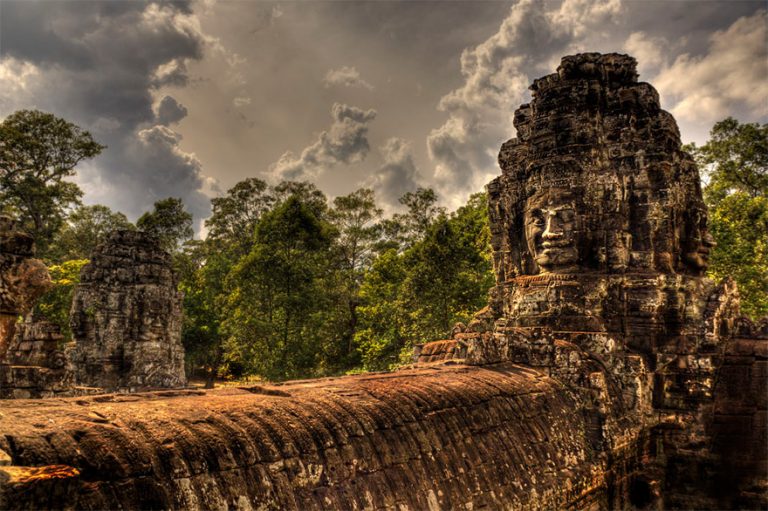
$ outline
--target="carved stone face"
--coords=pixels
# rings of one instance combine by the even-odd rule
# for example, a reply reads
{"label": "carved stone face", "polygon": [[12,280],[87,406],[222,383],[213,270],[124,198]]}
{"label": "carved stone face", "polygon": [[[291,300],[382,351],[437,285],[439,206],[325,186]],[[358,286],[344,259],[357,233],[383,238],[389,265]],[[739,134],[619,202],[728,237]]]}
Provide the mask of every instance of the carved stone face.
{"label": "carved stone face", "polygon": [[700,211],[693,211],[692,218],[693,229],[684,236],[685,240],[683,248],[683,262],[696,273],[702,274],[708,267],[710,252],[716,245],[715,241],[707,229],[707,217],[706,212]]}
{"label": "carved stone face", "polygon": [[576,268],[578,264],[577,236],[578,232],[578,218],[576,209],[571,192],[563,189],[551,189],[545,192],[537,194],[527,200],[524,217],[526,238],[529,251],[543,273],[568,271]]}
{"label": "carved stone face", "polygon": [[709,232],[705,230],[699,241],[693,249],[684,253],[684,259],[687,264],[695,270],[704,271],[708,267],[710,252],[716,245],[715,241]]}

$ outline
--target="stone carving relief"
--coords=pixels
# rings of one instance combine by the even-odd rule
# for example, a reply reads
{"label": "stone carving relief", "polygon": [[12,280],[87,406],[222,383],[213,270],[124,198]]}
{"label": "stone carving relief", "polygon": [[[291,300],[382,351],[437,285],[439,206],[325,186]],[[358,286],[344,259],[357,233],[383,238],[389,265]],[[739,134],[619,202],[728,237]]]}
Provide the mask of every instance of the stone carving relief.
{"label": "stone carving relief", "polygon": [[19,317],[26,315],[40,296],[50,288],[51,282],[46,266],[42,261],[34,258],[34,243],[32,237],[20,231],[10,217],[0,216],[0,361],[4,357],[16,332],[16,326]]}

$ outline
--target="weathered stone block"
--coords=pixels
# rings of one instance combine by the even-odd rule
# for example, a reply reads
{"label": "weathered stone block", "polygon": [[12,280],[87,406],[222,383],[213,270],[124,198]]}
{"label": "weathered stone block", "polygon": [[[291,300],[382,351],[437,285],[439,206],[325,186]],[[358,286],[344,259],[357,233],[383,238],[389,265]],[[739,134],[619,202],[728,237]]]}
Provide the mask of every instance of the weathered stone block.
{"label": "weathered stone block", "polygon": [[182,318],[181,295],[171,268],[171,256],[161,250],[156,241],[146,234],[134,231],[117,231],[98,247],[81,273],[81,281],[74,294],[71,318],[71,325],[76,344],[70,354],[78,382],[85,385],[114,390],[132,390],[157,387],[180,387],[186,384],[184,372],[184,354],[180,339]]}

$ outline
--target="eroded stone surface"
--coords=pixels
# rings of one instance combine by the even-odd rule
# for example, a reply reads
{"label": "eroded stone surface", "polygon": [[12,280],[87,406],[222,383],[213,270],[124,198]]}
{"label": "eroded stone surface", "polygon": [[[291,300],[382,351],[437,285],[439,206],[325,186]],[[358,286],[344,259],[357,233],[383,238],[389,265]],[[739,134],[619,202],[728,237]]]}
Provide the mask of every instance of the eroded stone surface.
{"label": "eroded stone surface", "polygon": [[[738,294],[731,280],[718,285],[703,276],[713,242],[706,229],[706,211],[701,195],[699,173],[690,155],[682,151],[675,119],[659,107],[658,95],[651,85],[637,81],[634,58],[624,55],[583,54],[564,58],[557,72],[533,82],[531,103],[520,107],[513,118],[518,136],[503,145],[498,158],[503,174],[488,185],[489,205],[496,286],[491,293],[490,308],[496,321],[478,318],[485,329],[458,328],[451,340],[421,346],[418,362],[455,358],[477,365],[510,361],[543,369],[585,396],[596,395],[591,414],[596,421],[592,432],[610,457],[620,464],[623,456],[618,450],[657,442],[666,449],[639,471],[624,473],[626,485],[618,488],[635,505],[712,509],[734,506],[737,501],[768,506],[768,479],[765,449],[751,449],[747,462],[721,446],[726,431],[752,421],[759,432],[766,419],[767,394],[752,401],[754,407],[738,416],[717,412],[728,399],[722,396],[746,384],[751,389],[757,381],[726,377],[745,367],[763,368],[758,360],[735,367],[730,351],[744,319],[739,317]],[[741,327],[743,342],[765,347],[758,327]],[[721,466],[740,466],[740,478],[725,478]],[[726,490],[710,491],[726,480],[733,484]],[[680,474],[696,474],[691,481]]]}
{"label": "eroded stone surface", "polygon": [[17,330],[10,348],[5,357],[5,363],[0,368],[0,398],[39,398],[72,396],[86,392],[86,389],[77,387],[74,380],[74,375],[64,351],[63,337],[58,326],[29,314],[23,323],[17,325]]}
{"label": "eroded stone surface", "polygon": [[115,231],[92,255],[90,262],[82,269],[80,282],[74,293],[71,318],[71,326],[76,345],[71,354],[71,359],[79,384],[115,390],[126,390],[154,387],[180,387],[186,384],[184,369],[184,352],[181,343],[181,298],[171,266],[170,255],[162,250],[154,239],[144,233],[136,231]]}
{"label": "eroded stone surface", "polygon": [[[561,509],[564,502],[581,502],[584,507],[604,505],[607,498],[604,460],[588,441],[583,420],[573,420],[579,409],[575,394],[542,372],[511,365],[488,367],[449,366],[241,389],[102,396],[44,402],[12,401],[0,417],[0,448],[11,455],[15,466],[66,465],[77,469],[65,498],[57,498],[55,506],[89,509],[458,509],[473,508]],[[13,507],[37,507],[41,501],[36,493],[26,494],[10,483],[5,491],[14,496]]]}
{"label": "eroded stone surface", "polygon": [[[59,345],[61,338],[54,326],[48,323],[36,323],[29,315],[36,300],[51,287],[51,281],[45,264],[34,257],[34,243],[30,236],[18,230],[13,221],[7,217],[0,217],[0,399],[13,398],[46,397],[68,394],[68,390],[73,388],[71,373],[65,368],[66,362]],[[28,315],[23,323],[19,323],[19,318]]]}
{"label": "eroded stone surface", "polygon": [[0,361],[2,361],[15,334],[17,321],[19,317],[27,314],[40,296],[51,287],[51,282],[47,269],[43,262],[34,258],[34,243],[32,237],[18,230],[11,219],[0,215]]}

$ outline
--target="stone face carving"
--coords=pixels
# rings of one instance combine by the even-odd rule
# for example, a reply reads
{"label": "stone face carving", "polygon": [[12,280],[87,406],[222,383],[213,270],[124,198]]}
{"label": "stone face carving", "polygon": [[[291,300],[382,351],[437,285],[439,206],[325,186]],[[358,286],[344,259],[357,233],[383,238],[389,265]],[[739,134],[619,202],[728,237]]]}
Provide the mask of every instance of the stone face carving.
{"label": "stone face carving", "polygon": [[42,261],[34,258],[34,245],[32,237],[18,230],[12,220],[8,217],[0,216],[0,361],[3,359],[14,336],[18,318],[27,314],[31,309],[35,302],[51,285],[50,277],[46,267]]}
{"label": "stone face carving", "polygon": [[541,191],[527,199],[524,214],[524,227],[528,251],[541,273],[574,271],[578,269],[579,255],[577,243],[582,237],[580,217],[577,213],[575,201],[573,195],[569,189],[551,188],[545,191]]}
{"label": "stone face carving", "polygon": [[80,282],[74,293],[71,317],[71,326],[76,344],[70,355],[79,383],[114,390],[119,389],[126,390],[151,387],[177,387],[186,385],[184,370],[184,352],[180,341],[182,314],[181,309],[181,294],[177,291],[169,254],[161,250],[155,240],[144,233],[133,231],[115,231],[93,254],[90,263],[83,268]]}
{"label": "stone face carving", "polygon": [[[650,500],[672,507],[711,508],[768,503],[768,494],[753,489],[768,484],[767,476],[754,468],[768,466],[767,447],[752,449],[750,458],[734,460],[714,439],[747,420],[763,425],[766,421],[766,398],[739,418],[722,415],[723,393],[739,392],[722,381],[716,386],[720,372],[733,373],[733,345],[736,339],[753,358],[747,363],[755,375],[766,369],[767,342],[758,328],[738,316],[738,293],[730,280],[718,285],[703,276],[714,241],[706,230],[707,218],[698,171],[690,155],[683,151],[674,119],[660,108],[658,95],[651,85],[638,82],[635,59],[623,54],[584,54],[564,57],[556,73],[533,81],[531,104],[522,105],[513,116],[518,136],[504,143],[498,156],[502,174],[488,185],[489,209],[496,286],[490,293],[490,308],[496,321],[483,332],[455,332],[452,341],[440,341],[419,347],[417,358],[420,363],[459,358],[478,365],[508,361],[540,368],[588,396],[599,395],[596,405],[585,407],[585,420],[597,419],[592,440],[616,457],[615,445],[635,445],[649,435],[665,447],[666,461],[654,460],[654,469],[626,476],[630,480],[656,485],[657,495]],[[679,469],[693,471],[709,458],[724,466],[743,467],[738,484],[730,474],[732,501],[728,504],[708,490],[725,472],[694,485],[679,478]]]}

